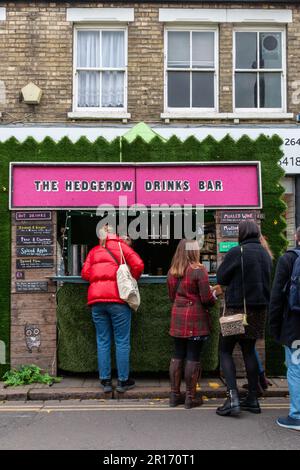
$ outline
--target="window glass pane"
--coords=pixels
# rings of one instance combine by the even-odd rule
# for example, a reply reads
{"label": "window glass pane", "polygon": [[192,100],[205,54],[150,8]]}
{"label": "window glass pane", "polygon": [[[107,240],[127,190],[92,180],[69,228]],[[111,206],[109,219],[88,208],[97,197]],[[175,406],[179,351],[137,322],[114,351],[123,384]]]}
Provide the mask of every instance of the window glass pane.
{"label": "window glass pane", "polygon": [[235,73],[235,108],[257,108],[257,73]]}
{"label": "window glass pane", "polygon": [[214,67],[214,32],[192,32],[192,67],[203,68],[207,68]]}
{"label": "window glass pane", "polygon": [[260,43],[260,68],[282,68],[282,56],[281,37],[281,33],[273,33],[260,33],[259,37]]}
{"label": "window glass pane", "polygon": [[114,72],[102,72],[102,107],[124,107],[124,72],[112,71]]}
{"label": "window glass pane", "polygon": [[122,31],[102,31],[102,67],[124,67],[125,65],[124,32]]}
{"label": "window glass pane", "polygon": [[237,32],[235,37],[236,47],[236,68],[241,69],[248,69],[257,68],[257,33],[253,32]]}
{"label": "window glass pane", "polygon": [[80,71],[78,74],[78,107],[100,107],[100,72],[93,72]]}
{"label": "window glass pane", "polygon": [[77,36],[77,67],[100,67],[100,33],[97,31],[78,31]]}
{"label": "window glass pane", "polygon": [[168,107],[190,107],[190,72],[168,72]]}
{"label": "window glass pane", "polygon": [[269,72],[271,73],[260,73],[260,107],[265,108],[282,108],[281,97],[281,73],[275,73]]}
{"label": "window glass pane", "polygon": [[168,67],[181,68],[185,68],[190,67],[190,32],[168,32]]}
{"label": "window glass pane", "polygon": [[192,107],[214,108],[214,72],[192,72]]}

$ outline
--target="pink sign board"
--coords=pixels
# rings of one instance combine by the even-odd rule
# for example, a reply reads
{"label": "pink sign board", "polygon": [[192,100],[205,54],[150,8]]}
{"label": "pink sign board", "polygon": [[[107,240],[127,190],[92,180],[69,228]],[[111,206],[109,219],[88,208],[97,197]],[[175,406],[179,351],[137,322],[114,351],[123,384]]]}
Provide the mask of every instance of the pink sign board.
{"label": "pink sign board", "polygon": [[46,208],[51,209],[96,208],[101,205],[114,206],[140,204],[148,206],[165,204],[172,205],[203,205],[209,208],[261,208],[260,165],[256,162],[245,163],[224,163],[218,164],[212,163],[158,164],[112,164],[108,165],[96,164],[49,164],[11,163],[10,209]]}

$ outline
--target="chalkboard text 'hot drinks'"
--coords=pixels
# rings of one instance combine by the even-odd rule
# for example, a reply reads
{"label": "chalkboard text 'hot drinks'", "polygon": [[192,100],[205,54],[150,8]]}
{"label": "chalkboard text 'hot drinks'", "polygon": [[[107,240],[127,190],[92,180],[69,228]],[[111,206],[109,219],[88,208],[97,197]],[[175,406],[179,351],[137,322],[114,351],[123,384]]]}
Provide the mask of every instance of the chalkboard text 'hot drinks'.
{"label": "chalkboard text 'hot drinks'", "polygon": [[42,221],[46,220],[48,221],[52,220],[52,216],[51,211],[43,211],[27,212],[29,211],[19,212],[19,211],[15,213],[15,220],[18,221],[38,221],[38,220]]}

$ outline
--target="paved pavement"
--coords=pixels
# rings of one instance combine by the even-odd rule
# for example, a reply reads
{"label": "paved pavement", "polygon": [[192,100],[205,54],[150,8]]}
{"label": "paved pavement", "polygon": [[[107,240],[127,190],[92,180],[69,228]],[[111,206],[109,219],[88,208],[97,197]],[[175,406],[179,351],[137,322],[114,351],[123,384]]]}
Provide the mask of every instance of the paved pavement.
{"label": "paved pavement", "polygon": [[[95,378],[71,377],[64,377],[61,383],[55,384],[51,387],[39,384],[36,384],[24,387],[8,388],[4,388],[3,383],[0,382],[0,400],[8,400],[12,401],[19,400],[53,400],[76,399],[85,399],[119,398],[116,392],[109,396],[105,396],[99,385],[99,380]],[[123,395],[124,398],[141,399],[168,398],[169,394],[169,382],[167,378],[155,379],[136,379],[137,387]],[[224,397],[226,393],[226,388],[222,380],[215,378],[201,379],[201,386],[199,389],[203,395],[209,398],[217,398]],[[281,378],[275,378],[271,380],[272,385],[266,393],[267,397],[285,397],[289,394],[286,380]],[[239,380],[239,384],[241,391],[245,380]]]}
{"label": "paved pavement", "polygon": [[276,416],[288,414],[288,400],[283,398],[270,398],[262,400],[263,413],[257,416],[245,412],[239,418],[220,418],[214,412],[220,401],[215,399],[207,400],[201,408],[189,410],[180,407],[173,409],[168,407],[168,400],[95,400],[81,401],[77,400],[38,402],[15,402],[11,401],[0,404],[0,449],[52,449],[135,450],[141,449],[158,450],[233,449],[283,449],[287,450],[300,449],[300,432],[281,429],[275,423]]}

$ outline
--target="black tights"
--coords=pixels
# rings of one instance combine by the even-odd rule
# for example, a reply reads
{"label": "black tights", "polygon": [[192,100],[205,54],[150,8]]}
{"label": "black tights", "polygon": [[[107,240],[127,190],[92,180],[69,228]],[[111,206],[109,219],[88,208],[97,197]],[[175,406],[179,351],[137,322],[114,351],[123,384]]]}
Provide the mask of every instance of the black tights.
{"label": "black tights", "polygon": [[229,390],[237,390],[236,372],[236,368],[232,357],[234,349],[237,343],[239,344],[242,350],[244,360],[246,369],[249,387],[249,392],[256,393],[258,385],[258,376],[259,372],[255,349],[256,339],[250,339],[237,336],[233,336],[229,337],[221,337],[220,345],[221,357],[221,366],[226,380],[227,386]]}
{"label": "black tights", "polygon": [[195,340],[187,338],[174,338],[175,347],[175,351],[173,357],[176,359],[187,360],[197,362],[199,362],[203,346],[203,340]]}

